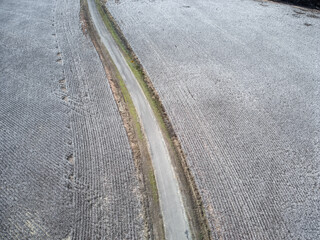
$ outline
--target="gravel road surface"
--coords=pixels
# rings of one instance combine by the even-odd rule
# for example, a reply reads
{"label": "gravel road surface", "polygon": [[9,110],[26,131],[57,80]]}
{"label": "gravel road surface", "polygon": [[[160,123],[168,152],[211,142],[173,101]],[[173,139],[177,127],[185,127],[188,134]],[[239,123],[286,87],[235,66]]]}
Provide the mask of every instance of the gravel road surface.
{"label": "gravel road surface", "polygon": [[203,200],[213,239],[320,239],[320,149],[319,145],[320,129],[320,12],[303,9],[288,5],[265,1],[241,0],[170,0],[156,1],[142,0],[126,0],[114,1],[108,0],[107,7],[118,23],[128,41],[146,69],[165,107],[180,140]]}
{"label": "gravel road surface", "polygon": [[166,239],[170,240],[183,239],[190,239],[191,234],[182,200],[182,198],[177,179],[175,175],[172,163],[164,140],[159,126],[147,99],[144,95],[143,91],[127,63],[116,43],[107,29],[96,7],[94,0],[88,0],[89,10],[95,26],[99,35],[109,54],[120,73],[122,78],[124,81],[132,99],[141,122],[142,127],[146,136],[150,151],[152,163],[154,168],[158,191],[161,210],[162,213]]}
{"label": "gravel road surface", "polygon": [[138,184],[132,155],[127,136],[100,60],[89,37],[83,34],[80,22],[80,0],[44,0],[40,1],[30,0],[0,1],[0,170],[0,239],[141,239],[143,235],[143,223]]}

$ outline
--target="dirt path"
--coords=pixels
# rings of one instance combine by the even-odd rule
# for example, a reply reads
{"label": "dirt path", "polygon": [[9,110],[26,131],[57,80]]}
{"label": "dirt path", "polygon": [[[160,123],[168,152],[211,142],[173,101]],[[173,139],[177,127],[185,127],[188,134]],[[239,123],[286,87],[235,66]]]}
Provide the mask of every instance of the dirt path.
{"label": "dirt path", "polygon": [[190,232],[178,184],[169,155],[160,128],[149,104],[142,90],[113,39],[104,24],[93,0],[89,0],[88,3],[91,16],[103,43],[106,47],[110,55],[118,69],[122,77],[125,82],[133,101],[139,116],[146,136],[148,141],[155,173],[160,200],[160,204],[164,221],[165,233],[167,239],[188,239],[190,236]]}

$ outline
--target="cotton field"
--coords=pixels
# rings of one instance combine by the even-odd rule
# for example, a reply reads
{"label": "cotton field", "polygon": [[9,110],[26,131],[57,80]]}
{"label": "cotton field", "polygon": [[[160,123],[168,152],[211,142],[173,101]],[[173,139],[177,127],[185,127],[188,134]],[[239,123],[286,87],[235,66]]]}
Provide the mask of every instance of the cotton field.
{"label": "cotton field", "polygon": [[1,165],[0,184],[0,239],[142,239],[143,233],[142,209],[136,170],[127,136],[101,62],[89,36],[83,34],[80,19],[80,1],[75,0],[69,1],[60,0],[48,1],[0,1],[0,51],[1,55],[0,64],[1,68],[0,83],[0,161]]}
{"label": "cotton field", "polygon": [[266,1],[206,0],[197,1],[185,0],[141,1],[129,0],[107,1],[106,6],[117,22],[127,40],[143,65],[159,95],[183,147],[190,168],[202,197],[213,239],[318,239],[320,235],[319,163],[320,159],[319,139],[320,99],[319,92],[320,82],[320,15],[318,11]]}

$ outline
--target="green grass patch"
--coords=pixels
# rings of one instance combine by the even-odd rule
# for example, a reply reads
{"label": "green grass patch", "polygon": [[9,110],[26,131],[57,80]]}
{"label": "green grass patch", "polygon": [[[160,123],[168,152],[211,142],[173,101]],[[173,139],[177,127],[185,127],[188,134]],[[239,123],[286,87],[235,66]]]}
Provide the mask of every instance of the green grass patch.
{"label": "green grass patch", "polygon": [[119,37],[116,30],[115,29],[107,14],[105,14],[104,10],[103,10],[101,1],[99,0],[95,0],[96,5],[99,12],[101,16],[103,21],[104,21],[105,25],[111,34],[113,38],[121,49],[122,51],[127,53],[128,55],[128,51],[126,47],[123,43],[121,39]]}
{"label": "green grass patch", "polygon": [[141,126],[139,120],[139,118],[132,100],[129,92],[125,84],[118,71],[117,70],[116,77],[117,77],[119,81],[119,85],[120,89],[128,108],[129,112],[130,115],[134,123],[135,130],[137,135],[140,140],[143,140],[144,138],[144,137]]}
{"label": "green grass patch", "polygon": [[159,198],[158,193],[156,182],[155,176],[153,171],[149,171],[149,182],[151,187],[152,195],[154,202],[158,202]]}

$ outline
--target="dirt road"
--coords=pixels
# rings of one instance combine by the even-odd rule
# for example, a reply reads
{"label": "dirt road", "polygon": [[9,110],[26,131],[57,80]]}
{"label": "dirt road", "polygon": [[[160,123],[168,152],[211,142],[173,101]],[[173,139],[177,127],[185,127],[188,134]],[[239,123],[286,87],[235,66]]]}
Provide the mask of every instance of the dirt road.
{"label": "dirt road", "polygon": [[165,230],[166,239],[190,239],[190,231],[184,207],[183,208],[182,198],[167,148],[158,124],[150,106],[139,84],[135,78],[121,52],[105,26],[97,9],[94,0],[88,0],[89,10],[94,23],[103,43],[107,49],[111,57],[122,77],[130,94],[138,114],[148,142],[156,178]]}

